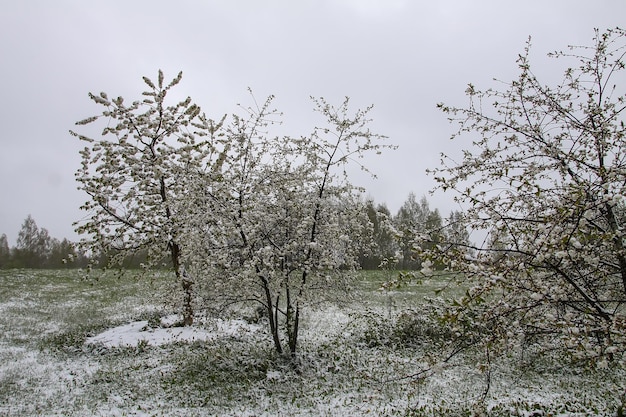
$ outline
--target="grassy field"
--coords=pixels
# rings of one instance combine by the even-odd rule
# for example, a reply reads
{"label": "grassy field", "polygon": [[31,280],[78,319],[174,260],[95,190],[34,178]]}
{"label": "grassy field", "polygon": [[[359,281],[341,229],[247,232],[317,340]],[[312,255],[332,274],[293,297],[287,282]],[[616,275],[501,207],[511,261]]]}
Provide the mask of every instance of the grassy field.
{"label": "grassy field", "polygon": [[[413,327],[407,327],[407,309],[419,308],[424,296],[431,296],[446,284],[443,279],[408,285],[390,292],[377,290],[390,276],[385,272],[362,272],[352,301],[339,305],[325,305],[309,314],[303,328],[299,367],[274,354],[269,338],[262,330],[220,337],[204,342],[180,342],[154,346],[142,342],[135,346],[108,348],[84,343],[87,338],[119,325],[166,315],[172,311],[162,302],[162,295],[171,284],[166,274],[139,279],[133,272],[120,277],[108,273],[96,281],[84,280],[80,271],[50,271],[12,270],[0,272],[0,416],[212,416],[331,416],[386,415],[392,416],[482,415],[601,415],[614,416],[626,390],[624,371],[595,371],[563,368],[551,364],[521,365],[516,357],[500,358],[491,367],[488,381],[475,356],[465,355],[421,375],[426,366],[425,358],[435,346]],[[197,324],[206,329],[216,328],[210,318]],[[451,287],[445,292],[452,296],[463,290]]]}

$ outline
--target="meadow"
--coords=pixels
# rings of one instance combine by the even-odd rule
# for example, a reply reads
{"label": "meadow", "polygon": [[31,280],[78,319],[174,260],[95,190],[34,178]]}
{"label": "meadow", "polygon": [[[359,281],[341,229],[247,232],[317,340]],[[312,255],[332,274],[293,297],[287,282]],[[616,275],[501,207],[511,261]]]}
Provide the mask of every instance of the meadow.
{"label": "meadow", "polygon": [[[617,415],[619,406],[624,402],[626,376],[622,370],[597,370],[568,367],[539,357],[524,361],[515,355],[499,357],[490,364],[489,374],[471,352],[460,354],[444,364],[433,367],[424,359],[437,348],[437,332],[421,319],[424,296],[430,297],[446,283],[433,281],[412,284],[395,291],[380,291],[380,284],[392,277],[393,272],[361,272],[355,291],[342,304],[323,304],[310,311],[304,324],[297,364],[274,353],[271,342],[262,325],[232,317],[233,326],[226,326],[224,320],[205,316],[194,325],[198,334],[215,334],[210,338],[181,338],[163,343],[145,340],[118,346],[86,342],[108,330],[139,322],[145,335],[156,331],[161,319],[175,312],[161,298],[172,278],[163,273],[141,279],[134,272],[121,276],[111,273],[87,280],[79,270],[0,270],[0,416],[282,416],[428,416],[513,415],[522,416]],[[445,294],[452,296],[460,289],[449,288]]]}

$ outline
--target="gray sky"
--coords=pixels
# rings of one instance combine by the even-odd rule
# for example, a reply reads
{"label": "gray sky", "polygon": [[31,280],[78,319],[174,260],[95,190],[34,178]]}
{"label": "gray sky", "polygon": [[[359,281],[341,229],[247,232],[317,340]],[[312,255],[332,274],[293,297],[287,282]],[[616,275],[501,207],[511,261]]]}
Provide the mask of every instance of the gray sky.
{"label": "gray sky", "polygon": [[[89,91],[134,99],[143,91],[142,75],[155,79],[159,68],[171,79],[180,69],[185,73],[177,92],[191,96],[213,119],[237,110],[236,103],[249,103],[246,88],[251,87],[259,101],[269,94],[276,95],[275,105],[284,112],[284,129],[295,135],[307,134],[315,119],[309,96],[322,96],[337,105],[348,95],[354,108],[374,104],[372,129],[389,137],[400,149],[365,161],[380,177],[375,182],[358,176],[354,181],[365,186],[376,202],[385,202],[394,213],[412,190],[419,198],[435,185],[423,171],[438,164],[440,152],[452,153],[465,144],[448,140],[453,129],[436,107],[436,102],[465,105],[464,89],[470,82],[483,89],[494,85],[493,78],[509,81],[516,75],[515,59],[532,35],[534,71],[552,78],[561,74],[560,61],[545,59],[545,53],[572,45],[590,44],[594,26],[602,30],[623,25],[626,3],[621,0],[528,0],[524,2],[500,0],[283,0],[178,0],[90,0],[4,0],[0,18],[0,229],[14,246],[20,226],[28,213],[54,237],[76,239],[71,223],[85,216],[78,208],[87,197],[75,189],[74,174],[79,165],[80,142],[68,134],[74,122],[101,111],[86,97]],[[439,208],[444,216],[453,208],[452,195],[438,194],[429,198],[432,208]]]}

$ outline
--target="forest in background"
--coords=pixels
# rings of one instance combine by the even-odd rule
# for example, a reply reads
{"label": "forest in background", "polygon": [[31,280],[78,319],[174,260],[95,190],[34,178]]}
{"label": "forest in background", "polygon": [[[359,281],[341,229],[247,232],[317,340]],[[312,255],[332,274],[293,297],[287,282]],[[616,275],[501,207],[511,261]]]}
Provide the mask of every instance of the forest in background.
{"label": "forest in background", "polygon": [[[427,234],[433,244],[441,240],[448,240],[453,237],[457,241],[461,240],[469,243],[469,236],[461,211],[453,211],[444,219],[437,208],[431,208],[426,196],[419,198],[411,192],[396,214],[392,214],[385,202],[377,203],[371,197],[362,202],[369,221],[370,232],[366,237],[356,236],[352,243],[359,248],[359,264],[362,269],[371,270],[381,267],[409,270],[420,269],[421,260],[415,256],[414,243],[418,237]],[[113,254],[88,254],[80,250],[77,244],[65,238],[59,239],[50,235],[46,228],[38,226],[34,218],[28,214],[20,229],[15,246],[10,246],[7,234],[0,234],[0,269],[21,268],[47,269],[84,268],[91,264],[104,267]],[[146,260],[147,253],[143,251],[126,258],[123,263],[124,268],[141,268]],[[162,267],[170,267],[165,259]]]}

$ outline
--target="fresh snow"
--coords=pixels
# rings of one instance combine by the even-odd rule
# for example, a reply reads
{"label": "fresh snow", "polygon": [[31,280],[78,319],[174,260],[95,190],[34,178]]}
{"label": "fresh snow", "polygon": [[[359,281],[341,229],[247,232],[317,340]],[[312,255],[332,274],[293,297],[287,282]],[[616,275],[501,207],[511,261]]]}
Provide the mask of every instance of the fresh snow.
{"label": "fresh snow", "polygon": [[[82,281],[69,283],[67,292],[61,288],[52,295],[39,290],[46,280],[60,279],[46,271],[33,271],[22,283],[12,271],[1,276],[5,294],[0,306],[0,416],[133,416],[137,417],[228,416],[364,416],[421,414],[442,416],[441,411],[473,411],[478,415],[507,415],[530,416],[542,413],[558,416],[615,415],[617,406],[626,398],[623,369],[593,371],[526,368],[517,357],[493,359],[489,375],[479,370],[480,356],[460,356],[434,368],[426,379],[398,379],[421,370],[423,353],[418,349],[363,345],[362,332],[383,330],[376,317],[391,317],[403,310],[405,293],[376,295],[360,300],[356,309],[351,305],[328,305],[309,311],[302,323],[300,373],[279,358],[270,358],[271,342],[264,326],[237,320],[197,317],[193,327],[175,327],[181,316],[168,316],[158,320],[134,320],[159,314],[163,308],[150,297],[141,298],[131,295],[109,304],[99,304],[96,295],[102,287],[83,287]],[[101,323],[124,323],[88,338],[83,349],[74,343],[82,340],[85,330]],[[481,401],[488,379],[491,385],[485,401]]]}
{"label": "fresh snow", "polygon": [[200,324],[203,326],[169,327],[178,320],[178,316],[170,316],[160,319],[163,327],[151,328],[147,320],[134,322],[109,329],[95,336],[87,338],[85,342],[88,345],[101,345],[109,348],[114,347],[136,347],[142,342],[152,346],[158,346],[171,343],[182,342],[200,342],[213,340],[219,337],[238,337],[258,331],[260,327],[241,320],[218,320]]}

